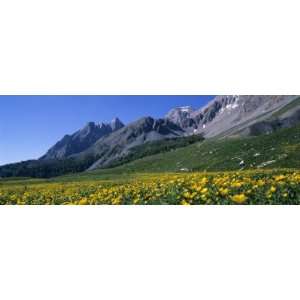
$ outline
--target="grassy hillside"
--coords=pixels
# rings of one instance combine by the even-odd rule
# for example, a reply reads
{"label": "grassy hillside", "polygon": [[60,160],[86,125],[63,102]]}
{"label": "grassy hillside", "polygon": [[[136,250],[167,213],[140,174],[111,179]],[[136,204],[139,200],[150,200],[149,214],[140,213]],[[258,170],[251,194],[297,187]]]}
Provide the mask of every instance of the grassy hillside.
{"label": "grassy hillside", "polygon": [[118,158],[112,162],[109,166],[109,168],[115,167],[121,165],[149,156],[163,153],[175,150],[176,149],[185,147],[198,142],[202,142],[205,138],[201,135],[192,135],[192,136],[173,138],[163,140],[148,142],[144,144],[131,148],[126,156]]}
{"label": "grassy hillside", "polygon": [[243,159],[245,163],[245,169],[268,168],[300,168],[300,126],[292,128],[279,130],[273,134],[255,137],[231,138],[220,140],[209,140],[165,153],[146,157],[115,168],[103,170],[98,170],[78,176],[108,176],[111,174],[117,174],[137,172],[176,172],[185,169],[196,171],[214,171],[237,170],[241,169],[240,163]]}

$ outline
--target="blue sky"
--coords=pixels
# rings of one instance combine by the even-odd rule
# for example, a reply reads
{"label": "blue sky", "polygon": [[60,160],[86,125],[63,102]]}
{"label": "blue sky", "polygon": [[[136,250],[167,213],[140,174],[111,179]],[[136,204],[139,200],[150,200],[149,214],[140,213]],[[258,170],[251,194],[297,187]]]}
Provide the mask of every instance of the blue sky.
{"label": "blue sky", "polygon": [[214,96],[0,96],[0,165],[8,163],[37,158],[41,156],[53,145],[66,134],[73,133],[85,125],[88,121],[102,122],[108,122],[115,117],[119,117],[125,124],[144,116],[151,116],[157,118],[162,117],[172,108],[179,106],[185,106],[189,105],[195,108],[199,108],[207,103]]}

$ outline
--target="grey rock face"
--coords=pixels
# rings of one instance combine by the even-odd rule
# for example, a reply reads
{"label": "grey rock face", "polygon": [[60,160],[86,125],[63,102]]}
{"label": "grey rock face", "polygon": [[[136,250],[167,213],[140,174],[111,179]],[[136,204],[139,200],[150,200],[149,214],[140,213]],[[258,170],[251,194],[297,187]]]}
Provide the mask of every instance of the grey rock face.
{"label": "grey rock face", "polygon": [[110,124],[110,126],[113,132],[114,131],[121,129],[123,126],[124,128],[124,124],[118,119],[120,118],[116,118],[112,120]]}
{"label": "grey rock face", "polygon": [[277,130],[283,128],[289,128],[295,126],[300,123],[300,107],[299,107],[295,109],[292,109],[284,114],[277,117],[269,120],[265,120],[254,124],[249,127],[248,132],[249,130],[249,135],[257,135],[268,134],[272,133]]}
{"label": "grey rock face", "polygon": [[171,120],[175,123],[183,128],[188,134],[203,133],[205,137],[213,137],[221,135],[233,135],[248,128],[252,125],[265,119],[281,108],[293,101],[298,96],[232,96],[218,96],[204,107],[198,110],[194,111],[189,110],[185,113],[181,113],[180,109],[174,109],[166,115],[166,118]]}
{"label": "grey rock face", "polygon": [[199,124],[198,130],[204,133],[206,137],[211,137],[221,135],[226,136],[238,134],[239,132],[244,130],[253,124],[264,120],[270,117],[274,113],[295,99],[297,96],[219,96],[214,99],[214,102],[195,114],[203,117]]}
{"label": "grey rock face", "polygon": [[196,120],[192,116],[194,112],[193,108],[189,106],[184,106],[186,107],[180,107],[172,109],[166,116],[165,118],[176,124],[186,131],[188,132],[192,132],[197,128],[197,124]]}
{"label": "grey rock face", "polygon": [[84,152],[79,155],[80,157],[85,156],[93,155],[99,158],[89,169],[93,169],[106,166],[114,160],[126,155],[131,148],[147,142],[182,136],[184,132],[179,126],[166,119],[160,119],[156,120],[150,117],[145,117],[124,127],[118,131],[114,132],[107,136],[100,139],[92,146]]}
{"label": "grey rock face", "polygon": [[87,149],[91,146],[98,140],[103,137],[111,133],[124,127],[123,123],[119,119],[115,119],[109,124],[101,123],[97,124],[93,122],[89,122],[85,127],[71,135],[67,135],[60,141],[53,146],[40,160],[61,159],[66,158],[70,156],[81,152]]}

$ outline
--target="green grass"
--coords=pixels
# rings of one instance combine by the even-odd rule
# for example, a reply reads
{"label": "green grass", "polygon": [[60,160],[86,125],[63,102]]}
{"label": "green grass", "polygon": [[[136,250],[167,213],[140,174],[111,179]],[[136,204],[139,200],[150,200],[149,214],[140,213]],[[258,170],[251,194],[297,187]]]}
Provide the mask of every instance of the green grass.
{"label": "green grass", "polygon": [[37,179],[26,177],[10,177],[8,178],[1,178],[0,181],[0,188],[4,186],[7,186],[12,185],[10,186],[19,185],[24,185],[25,182],[26,184],[27,185],[36,184],[40,183],[44,183],[48,181],[45,179]]}

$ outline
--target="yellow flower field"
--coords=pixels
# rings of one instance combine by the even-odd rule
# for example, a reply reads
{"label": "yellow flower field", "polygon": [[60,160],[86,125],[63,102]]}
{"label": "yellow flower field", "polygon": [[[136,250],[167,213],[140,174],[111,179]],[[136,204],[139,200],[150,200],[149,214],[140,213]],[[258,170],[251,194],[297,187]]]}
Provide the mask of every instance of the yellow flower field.
{"label": "yellow flower field", "polygon": [[58,181],[24,181],[13,183],[0,181],[0,204],[37,205],[74,205],[126,205],[130,204],[143,205],[153,204],[188,205],[215,204],[300,204],[300,171],[289,171],[279,170],[275,171],[229,172],[219,173],[199,173],[141,174],[133,176],[126,180],[85,180],[68,182]]}

